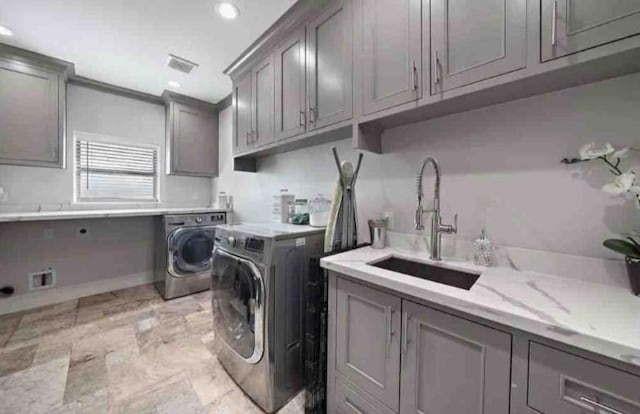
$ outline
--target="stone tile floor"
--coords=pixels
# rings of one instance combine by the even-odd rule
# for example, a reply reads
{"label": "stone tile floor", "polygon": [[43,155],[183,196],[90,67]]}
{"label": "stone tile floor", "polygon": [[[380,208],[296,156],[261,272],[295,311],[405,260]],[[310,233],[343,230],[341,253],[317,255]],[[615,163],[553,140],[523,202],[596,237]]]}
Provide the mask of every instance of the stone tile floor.
{"label": "stone tile floor", "polygon": [[[214,354],[210,292],[204,292],[166,302],[157,293],[152,285],[143,285],[13,314],[0,315],[0,414],[103,414],[145,413],[170,414],[212,413],[221,414],[249,414],[262,412],[237,386],[221,367]],[[304,400],[301,394],[279,411],[283,414],[304,413]]]}

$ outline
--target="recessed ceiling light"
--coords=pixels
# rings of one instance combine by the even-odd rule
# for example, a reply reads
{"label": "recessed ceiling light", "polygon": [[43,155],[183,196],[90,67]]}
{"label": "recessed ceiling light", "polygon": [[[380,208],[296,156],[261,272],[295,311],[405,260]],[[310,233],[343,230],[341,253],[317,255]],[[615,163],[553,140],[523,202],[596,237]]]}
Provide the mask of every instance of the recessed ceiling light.
{"label": "recessed ceiling light", "polygon": [[237,18],[239,15],[239,8],[232,3],[228,2],[221,2],[217,4],[216,9],[219,15],[224,18],[229,20]]}
{"label": "recessed ceiling light", "polygon": [[169,87],[174,88],[179,88],[181,86],[180,83],[179,83],[175,81],[169,81],[168,84]]}
{"label": "recessed ceiling light", "polygon": [[6,27],[0,25],[0,35],[5,36],[12,36],[13,34],[13,32],[9,29]]}

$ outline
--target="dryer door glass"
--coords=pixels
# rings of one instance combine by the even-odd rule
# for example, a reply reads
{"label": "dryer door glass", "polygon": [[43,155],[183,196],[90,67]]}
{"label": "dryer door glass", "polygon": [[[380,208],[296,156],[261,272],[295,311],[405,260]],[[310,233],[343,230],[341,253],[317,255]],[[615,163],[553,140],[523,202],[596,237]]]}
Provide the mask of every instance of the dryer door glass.
{"label": "dryer door glass", "polygon": [[208,270],[210,260],[213,248],[213,243],[215,234],[214,230],[190,229],[181,229],[173,234],[172,245],[173,267],[175,272],[179,275],[183,275],[187,276],[194,273],[200,273]]}
{"label": "dryer door glass", "polygon": [[263,287],[262,276],[259,269],[250,261],[219,249],[215,249],[212,265],[212,304],[215,330],[218,338],[222,338],[235,352],[248,362],[254,363],[259,361],[262,355],[263,341]]}

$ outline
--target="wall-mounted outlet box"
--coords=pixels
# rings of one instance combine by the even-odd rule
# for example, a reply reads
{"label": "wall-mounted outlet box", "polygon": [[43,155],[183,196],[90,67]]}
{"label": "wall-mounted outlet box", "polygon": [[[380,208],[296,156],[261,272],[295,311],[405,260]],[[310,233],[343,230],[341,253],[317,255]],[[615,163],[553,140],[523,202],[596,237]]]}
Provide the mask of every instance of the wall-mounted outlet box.
{"label": "wall-mounted outlet box", "polygon": [[51,228],[46,228],[48,229],[44,229],[43,234],[43,239],[46,240],[53,240],[55,235],[54,232],[55,231]]}
{"label": "wall-mounted outlet box", "polygon": [[29,290],[37,290],[50,288],[55,286],[56,282],[56,273],[54,269],[50,268],[48,269],[28,274],[29,280]]}
{"label": "wall-mounted outlet box", "polygon": [[7,202],[8,200],[9,195],[7,190],[3,187],[0,187],[0,202]]}
{"label": "wall-mounted outlet box", "polygon": [[386,210],[383,215],[384,218],[387,219],[387,229],[389,230],[393,230],[394,228],[394,216],[393,211],[389,210]]}

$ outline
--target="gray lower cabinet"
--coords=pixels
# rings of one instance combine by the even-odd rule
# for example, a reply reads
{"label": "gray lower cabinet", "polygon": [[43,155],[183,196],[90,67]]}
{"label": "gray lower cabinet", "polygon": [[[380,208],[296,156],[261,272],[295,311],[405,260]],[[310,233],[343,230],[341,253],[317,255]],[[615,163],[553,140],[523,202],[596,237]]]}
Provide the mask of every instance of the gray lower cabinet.
{"label": "gray lower cabinet", "polygon": [[305,26],[297,30],[276,49],[275,54],[276,106],[276,140],[282,140],[292,138],[305,133],[307,129],[306,110],[306,37]]}
{"label": "gray lower cabinet", "polygon": [[167,112],[168,120],[168,145],[169,151],[167,159],[170,174],[179,175],[213,177],[218,175],[218,115],[215,109],[202,106],[177,102],[170,102]]}
{"label": "gray lower cabinet", "polygon": [[364,413],[371,414],[394,414],[392,410],[371,398],[361,391],[357,390],[356,387],[341,378],[336,378],[335,389],[335,403],[336,411],[341,414],[360,414]]}
{"label": "gray lower cabinet", "polygon": [[401,298],[339,278],[337,282],[336,337],[336,370],[350,382],[371,395],[388,407],[397,412],[399,408],[400,329]]}
{"label": "gray lower cabinet", "polygon": [[251,104],[252,110],[251,119],[253,127],[250,136],[251,145],[259,147],[275,142],[275,130],[274,126],[275,118],[275,104],[274,89],[275,85],[274,74],[274,65],[272,57],[269,56],[254,67],[251,73],[253,90],[252,88]]}
{"label": "gray lower cabinet", "polygon": [[541,46],[542,62],[570,54],[640,33],[640,2],[636,0],[614,0],[610,1],[594,0],[541,0]]}
{"label": "gray lower cabinet", "polygon": [[352,42],[351,0],[339,0],[334,2],[323,12],[310,22],[307,26],[307,91],[308,107],[307,118],[309,131],[334,124],[351,118],[353,109],[352,86]]}
{"label": "gray lower cabinet", "polygon": [[65,105],[65,76],[63,70],[58,71],[51,68],[16,60],[10,57],[3,57],[0,49],[0,163],[49,167],[64,167]]}
{"label": "gray lower cabinet", "polygon": [[528,405],[543,414],[577,414],[586,413],[619,414],[640,414],[640,377],[623,371],[600,364],[566,352],[531,341],[529,347]]}
{"label": "gray lower cabinet", "polygon": [[250,149],[250,144],[253,137],[252,130],[251,106],[252,104],[252,76],[250,72],[234,82],[232,99],[233,111],[233,150],[234,154],[242,153]]}
{"label": "gray lower cabinet", "polygon": [[431,53],[432,93],[434,94],[483,80],[526,67],[526,0],[431,0]]}
{"label": "gray lower cabinet", "polygon": [[361,72],[363,109],[365,115],[422,98],[422,0],[360,0],[359,16],[362,20],[362,63]]}
{"label": "gray lower cabinet", "polygon": [[503,332],[407,301],[403,300],[403,322],[400,413],[405,414],[427,413],[432,414],[448,414],[452,413],[467,414],[477,413],[508,414],[509,410],[511,363],[511,335]]}

